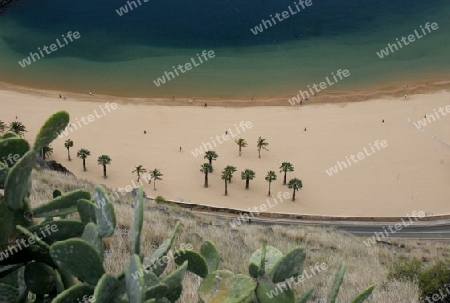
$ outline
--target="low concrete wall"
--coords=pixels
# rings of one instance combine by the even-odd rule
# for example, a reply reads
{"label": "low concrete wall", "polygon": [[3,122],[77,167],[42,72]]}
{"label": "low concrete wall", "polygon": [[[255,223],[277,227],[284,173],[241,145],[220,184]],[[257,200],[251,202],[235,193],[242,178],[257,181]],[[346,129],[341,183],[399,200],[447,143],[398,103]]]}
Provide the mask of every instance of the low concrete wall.
{"label": "low concrete wall", "polygon": [[[332,221],[355,222],[400,222],[402,219],[407,222],[410,218],[406,217],[357,217],[331,216],[309,215],[298,214],[278,213],[259,213],[259,215],[254,217],[270,219],[282,219],[312,221]],[[178,205],[179,207],[186,208],[199,212],[222,213],[233,215],[246,214],[250,216],[250,212],[227,208],[216,207],[191,203],[178,201],[166,200],[167,203],[172,203]],[[411,217],[411,219],[424,222],[442,220],[450,220],[450,215],[430,215],[432,216],[418,217]],[[149,197],[149,198],[153,200],[155,198]]]}

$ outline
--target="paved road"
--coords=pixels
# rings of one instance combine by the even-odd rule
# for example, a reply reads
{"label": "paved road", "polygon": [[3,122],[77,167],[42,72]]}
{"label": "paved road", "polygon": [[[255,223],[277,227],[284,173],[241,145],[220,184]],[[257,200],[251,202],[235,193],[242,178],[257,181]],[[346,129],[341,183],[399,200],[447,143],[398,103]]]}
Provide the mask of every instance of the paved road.
{"label": "paved road", "polygon": [[[329,221],[325,222],[303,221],[293,220],[276,220],[256,218],[251,220],[250,224],[267,225],[303,225],[328,226],[333,227],[339,230],[347,232],[360,237],[371,237],[378,233],[379,239],[382,240],[387,240],[386,232],[390,238],[403,238],[426,239],[430,239],[450,241],[450,220],[446,220],[425,222],[413,222],[405,221],[405,223],[397,222],[401,224],[397,231],[394,226],[395,222],[382,223],[378,222],[333,222]],[[236,216],[225,216],[217,214],[205,213],[201,213],[206,215],[225,217],[231,221]],[[386,239],[382,239],[384,234]],[[389,225],[391,225],[391,229],[389,229]]]}

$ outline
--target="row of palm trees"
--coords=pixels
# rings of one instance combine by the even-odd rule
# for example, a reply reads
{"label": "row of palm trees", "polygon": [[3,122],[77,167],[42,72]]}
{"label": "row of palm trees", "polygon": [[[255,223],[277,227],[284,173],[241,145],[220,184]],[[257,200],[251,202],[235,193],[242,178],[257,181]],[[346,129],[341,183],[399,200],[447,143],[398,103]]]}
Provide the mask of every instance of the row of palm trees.
{"label": "row of palm trees", "polygon": [[22,122],[18,121],[13,121],[8,124],[8,125],[4,122],[0,120],[0,132],[10,131],[13,132],[22,138],[27,131],[25,126]]}
{"label": "row of palm trees", "polygon": [[[302,188],[302,181],[297,178],[291,178],[287,184],[287,172],[294,172],[294,167],[291,163],[287,162],[283,162],[279,168],[281,173],[284,173],[283,181],[283,185],[287,185],[293,192],[292,201],[295,201],[295,193]],[[204,157],[210,162],[201,164],[200,168],[200,172],[204,174],[204,187],[208,189],[208,175],[213,172],[213,168],[212,161],[218,159],[218,154],[214,151],[206,151]],[[228,184],[232,181],[233,173],[237,170],[235,166],[227,165],[221,173],[221,178],[225,183],[225,195],[228,195]],[[250,169],[246,169],[241,172],[241,179],[245,181],[245,189],[249,189],[249,185],[250,181],[254,179],[256,175],[254,171]],[[273,171],[268,171],[265,178],[269,185],[268,196],[272,195],[271,194],[271,183],[277,179],[277,174]],[[240,148],[240,155],[241,153],[241,148],[242,144],[238,144]],[[239,139],[235,141],[243,140]]]}
{"label": "row of palm trees", "polygon": [[[267,147],[269,144],[266,139],[259,136],[257,141],[257,145],[258,155],[260,159],[261,157],[261,150],[265,150],[268,151],[268,149]],[[248,144],[246,140],[242,138],[238,138],[240,139],[236,139],[235,142],[238,146],[239,150],[239,156],[243,155],[242,154],[242,150],[243,148],[248,146]]]}
{"label": "row of palm trees", "polygon": [[159,169],[155,168],[152,170],[148,170],[143,167],[143,165],[139,165],[135,167],[135,169],[130,173],[136,173],[137,175],[137,180],[139,183],[141,176],[141,174],[145,174],[148,173],[150,177],[149,180],[149,185],[151,182],[151,180],[154,180],[153,185],[154,183],[154,189],[156,192],[156,181],[158,180],[162,180],[163,175]]}

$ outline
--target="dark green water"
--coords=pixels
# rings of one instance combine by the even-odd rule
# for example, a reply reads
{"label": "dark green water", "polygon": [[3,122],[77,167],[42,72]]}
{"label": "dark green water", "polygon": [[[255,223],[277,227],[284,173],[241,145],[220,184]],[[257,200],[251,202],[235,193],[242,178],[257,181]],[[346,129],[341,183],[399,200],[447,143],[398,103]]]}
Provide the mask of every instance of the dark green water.
{"label": "dark green water", "polygon": [[[80,0],[75,2],[50,0],[21,0],[0,14],[0,80],[34,87],[81,92],[91,91],[122,96],[237,97],[293,95],[300,89],[306,90],[308,85],[320,82],[338,69],[349,69],[351,76],[331,87],[326,91],[357,90],[372,88],[388,84],[448,77],[450,68],[450,2],[444,0],[422,1],[415,0],[383,1],[366,0],[332,1],[314,1],[296,14],[255,35],[249,30],[260,24],[262,19],[269,20],[269,15],[289,10],[289,6],[295,11],[294,1],[242,0],[198,0],[186,2],[167,0],[140,0],[141,5],[120,16],[116,11],[128,1],[111,0],[105,1]],[[172,67],[189,62],[204,50],[214,50],[215,57],[158,87],[152,82],[166,72],[173,71]],[[427,22],[436,22],[440,28],[381,59],[376,53],[397,39],[417,32]],[[44,46],[54,43],[69,31],[78,31],[81,37],[24,68],[17,63]]]}

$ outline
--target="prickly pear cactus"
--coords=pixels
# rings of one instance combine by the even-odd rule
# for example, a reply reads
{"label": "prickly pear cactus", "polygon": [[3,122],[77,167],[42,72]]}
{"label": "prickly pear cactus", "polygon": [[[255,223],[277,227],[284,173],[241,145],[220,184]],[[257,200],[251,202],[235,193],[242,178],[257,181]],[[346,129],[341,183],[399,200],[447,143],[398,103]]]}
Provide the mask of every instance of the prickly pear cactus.
{"label": "prickly pear cactus", "polygon": [[[74,190],[65,194],[55,188],[52,200],[33,209],[30,206],[31,173],[41,148],[50,144],[67,125],[70,118],[66,112],[58,112],[49,118],[39,132],[32,151],[28,142],[15,136],[8,136],[0,139],[0,155],[9,156],[18,161],[7,166],[0,163],[0,188],[4,190],[5,196],[0,195],[0,280],[0,303],[35,303],[46,302],[61,303],[88,302],[89,298],[98,303],[128,303],[175,302],[180,298],[183,289],[182,282],[189,263],[187,261],[174,271],[162,277],[167,265],[156,267],[156,273],[145,269],[143,264],[144,256],[140,247],[144,204],[142,188],[136,198],[135,220],[132,243],[133,253],[127,266],[121,274],[115,276],[106,272],[103,266],[104,249],[103,238],[112,236],[116,228],[116,218],[113,204],[104,188],[96,185],[92,201],[91,194],[84,190]],[[169,238],[151,255],[155,262],[166,256],[174,239],[179,223],[177,223]],[[80,219],[67,219],[66,216],[77,213]],[[211,247],[207,250],[210,255],[215,254]],[[215,266],[216,260],[209,265]]]}

